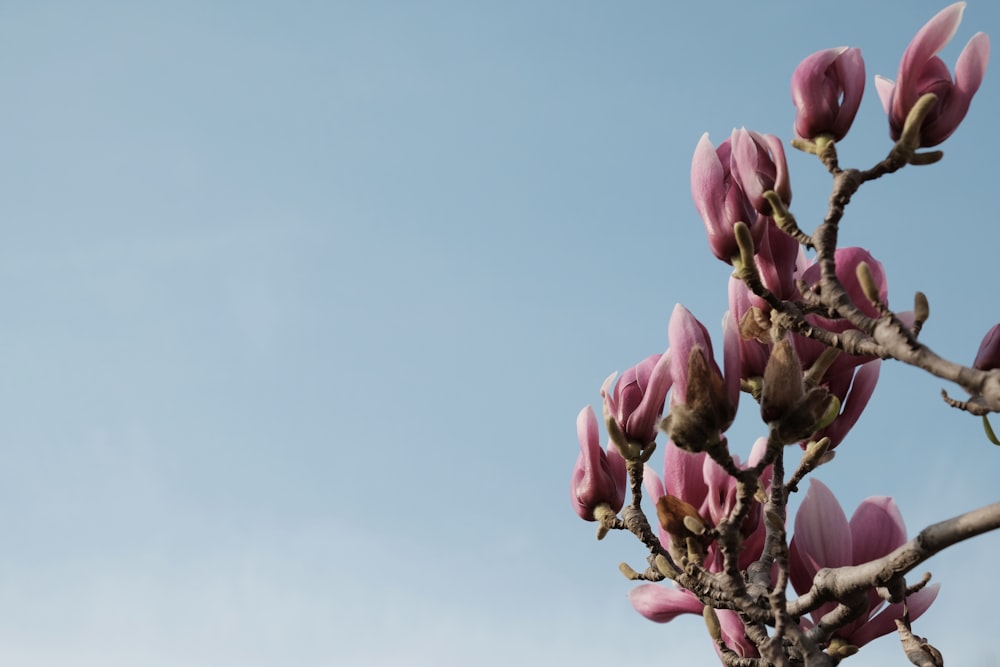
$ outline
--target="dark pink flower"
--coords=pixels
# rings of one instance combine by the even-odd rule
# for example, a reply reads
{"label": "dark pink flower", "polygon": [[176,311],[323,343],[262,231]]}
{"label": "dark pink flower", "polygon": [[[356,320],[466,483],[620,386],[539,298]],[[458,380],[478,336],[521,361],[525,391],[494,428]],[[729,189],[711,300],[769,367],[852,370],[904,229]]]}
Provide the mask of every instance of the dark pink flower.
{"label": "dark pink flower", "polygon": [[1000,322],[992,327],[983,339],[973,363],[973,367],[980,370],[990,370],[1000,368]]}
{"label": "dark pink flower", "polygon": [[606,415],[614,420],[628,441],[644,447],[655,440],[658,424],[663,413],[665,400],[672,383],[668,354],[655,354],[624,372],[612,391],[610,389],[616,373],[606,379],[601,390]]}
{"label": "dark pink flower", "polygon": [[[886,555],[906,542],[907,536],[905,525],[897,506],[891,498],[883,496],[868,498],[860,504],[849,522],[832,492],[816,479],[812,479],[807,493],[796,515],[794,533],[790,546],[790,578],[795,590],[801,595],[811,588],[815,575],[820,569],[863,564]],[[903,617],[902,603],[888,605],[873,591],[869,591],[868,610],[858,619],[842,627],[836,634],[852,645],[861,646],[878,637],[896,630],[895,619]],[[924,613],[937,596],[939,585],[933,584],[908,597],[907,602],[911,619],[915,619]],[[837,605],[834,601],[823,605],[810,615],[815,623]]]}
{"label": "dark pink flower", "polygon": [[594,511],[600,504],[607,504],[616,513],[621,510],[624,503],[627,480],[625,461],[612,445],[606,453],[600,446],[597,420],[592,408],[588,405],[579,414],[577,420],[578,437],[581,451],[573,470],[571,481],[571,502],[574,510],[583,520],[595,521]]}
{"label": "dark pink flower", "polygon": [[804,59],[793,73],[791,84],[792,99],[797,111],[795,121],[795,132],[801,138],[811,140],[823,135],[831,135],[837,142],[845,136],[854,120],[862,98],[865,84],[865,67],[861,52],[858,48],[838,47],[817,52]]}
{"label": "dark pink flower", "polygon": [[920,135],[920,147],[930,147],[940,144],[952,134],[966,115],[972,99],[983,79],[989,58],[989,37],[983,32],[975,34],[966,45],[956,63],[954,81],[947,66],[937,55],[953,37],[960,23],[966,2],[957,2],[941,11],[922,27],[905,50],[900,64],[896,82],[876,76],[876,88],[889,119],[892,140],[899,139],[908,114],[923,94],[932,93],[937,96],[937,103],[922,125]]}
{"label": "dark pink flower", "polygon": [[736,222],[741,221],[749,225],[755,244],[760,242],[764,229],[753,206],[735,180],[732,171],[732,160],[731,139],[726,139],[716,148],[705,133],[697,144],[692,161],[691,172],[691,189],[695,206],[706,228],[710,248],[717,258],[730,264],[739,253],[733,229]]}

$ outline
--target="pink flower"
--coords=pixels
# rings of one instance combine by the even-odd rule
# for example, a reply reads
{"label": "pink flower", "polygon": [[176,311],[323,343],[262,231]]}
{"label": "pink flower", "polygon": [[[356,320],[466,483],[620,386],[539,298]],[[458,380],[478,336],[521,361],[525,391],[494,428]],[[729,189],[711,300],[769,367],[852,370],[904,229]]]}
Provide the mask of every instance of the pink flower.
{"label": "pink flower", "polygon": [[736,222],[741,221],[749,226],[756,245],[765,231],[753,206],[735,180],[732,171],[732,160],[731,139],[726,139],[717,148],[712,145],[706,132],[696,146],[691,167],[691,189],[695,206],[706,228],[710,248],[717,258],[730,264],[739,253],[733,229]]}
{"label": "pink flower", "polygon": [[[705,452],[694,454],[685,452],[668,441],[664,458],[664,474],[662,482],[648,466],[644,475],[646,482],[646,492],[654,503],[665,493],[676,497],[694,506],[700,516],[713,525],[717,525],[730,514],[736,502],[736,482]],[[741,528],[743,539],[739,561],[741,568],[745,568],[760,557],[765,537],[765,529],[760,517],[760,505],[754,501],[752,510]],[[723,558],[718,546],[714,543],[708,546],[704,564],[707,569],[718,572],[722,570]],[[750,467],[757,464],[766,452],[766,438],[760,438],[754,444],[746,466],[741,466],[738,456],[732,458],[738,467]],[[770,484],[771,470],[769,466],[762,475],[761,484],[766,487]],[[661,530],[660,538],[665,547],[670,544],[670,536]]]}
{"label": "pink flower", "polygon": [[[734,130],[731,138],[732,152],[732,172],[734,178],[755,210],[766,217],[773,214],[770,205],[763,196],[766,191],[775,191],[786,206],[791,202],[791,191],[786,160],[781,141],[777,136],[768,134],[764,135],[743,129]],[[755,244],[760,243],[755,238]]]}
{"label": "pink flower", "polygon": [[[662,481],[647,465],[644,474],[644,482],[647,494],[654,503],[666,493],[692,504],[702,518],[717,526],[734,508],[736,497],[736,482],[706,453],[690,454],[668,442],[664,460],[664,477]],[[656,622],[665,623],[684,613],[701,614],[703,606],[690,592],[658,584],[642,584],[629,593],[630,600],[636,610],[645,617]],[[761,557],[766,533],[759,504],[753,500],[753,506],[741,529],[742,541],[739,562],[740,568],[745,568]],[[717,610],[725,643],[740,655],[746,657],[757,655],[755,647],[745,636],[743,623],[733,611]],[[718,572],[723,569],[723,556],[717,544],[713,543],[708,546],[703,565],[711,571]],[[754,445],[746,467],[755,465],[766,452],[766,439],[761,438]],[[765,488],[770,484],[771,469],[767,467],[762,476],[761,483]],[[668,548],[671,537],[661,528],[659,535],[661,543]],[[734,463],[739,467],[741,461],[733,456]]]}
{"label": "pink flower", "polygon": [[663,412],[666,396],[672,384],[668,354],[655,354],[624,372],[612,391],[609,391],[616,374],[613,374],[606,379],[601,390],[606,415],[614,420],[627,440],[644,447],[655,440],[658,424]]}
{"label": "pink flower", "polygon": [[579,414],[577,420],[578,437],[581,451],[573,470],[571,481],[571,502],[574,510],[583,520],[595,521],[594,511],[599,505],[606,504],[616,513],[623,507],[627,480],[625,461],[613,446],[606,452],[600,448],[597,420],[592,408],[588,405]]}
{"label": "pink flower", "polygon": [[[883,265],[866,250],[858,247],[845,247],[835,250],[836,275],[854,304],[868,317],[876,318],[881,315],[864,293],[856,272],[858,266],[862,261],[868,264],[877,287],[879,300],[883,303],[888,303],[888,289]],[[821,343],[807,338],[795,337],[795,346],[804,368],[808,368],[826,347]],[[841,333],[853,327],[847,320],[842,319],[832,320],[811,314],[807,319],[819,327],[835,333]],[[811,286],[820,282],[821,268],[817,262],[806,268],[801,277],[805,284]],[[869,360],[868,358],[842,354],[834,364],[837,369],[846,366],[856,366]]]}
{"label": "pink flower", "polygon": [[990,370],[1000,368],[1000,322],[991,328],[982,341],[974,361],[973,367],[980,370]]}
{"label": "pink flower", "polygon": [[[689,364],[690,353],[698,348],[703,352],[712,374],[721,380],[723,376],[715,360],[710,336],[707,329],[690,311],[680,304],[676,304],[671,316],[668,328],[670,374],[673,380],[673,389],[670,402],[671,406],[687,403]],[[726,389],[729,400],[734,409],[739,397],[739,378],[735,377],[726,380]]]}
{"label": "pink flower", "polygon": [[839,47],[816,52],[803,60],[794,71],[791,83],[792,99],[797,111],[795,122],[795,132],[799,137],[811,140],[823,135],[831,135],[837,142],[846,135],[857,113],[864,90],[865,80],[865,65],[859,48]]}
{"label": "pink flower", "polygon": [[[815,575],[820,569],[863,564],[886,555],[906,542],[906,528],[897,506],[889,496],[869,497],[859,505],[849,522],[832,492],[818,480],[813,478],[796,516],[794,533],[790,546],[790,578],[795,590],[801,595],[811,588]],[[849,643],[859,647],[878,637],[896,630],[894,619],[902,617],[902,603],[887,605],[873,590],[868,593],[868,609],[861,617],[839,629],[836,634]],[[935,583],[908,597],[907,601],[911,619],[915,619],[924,613],[937,596],[939,586]],[[811,613],[812,621],[817,622],[837,605],[830,601]]]}
{"label": "pink flower", "polygon": [[922,95],[933,92],[937,97],[936,105],[924,121],[920,134],[920,147],[930,147],[940,144],[952,134],[966,115],[972,99],[983,79],[989,58],[989,37],[983,32],[975,34],[966,45],[956,63],[954,81],[944,62],[936,55],[953,37],[960,23],[966,2],[957,2],[941,11],[922,27],[905,50],[900,64],[896,82],[876,76],[876,88],[889,119],[892,140],[899,139],[908,114]]}

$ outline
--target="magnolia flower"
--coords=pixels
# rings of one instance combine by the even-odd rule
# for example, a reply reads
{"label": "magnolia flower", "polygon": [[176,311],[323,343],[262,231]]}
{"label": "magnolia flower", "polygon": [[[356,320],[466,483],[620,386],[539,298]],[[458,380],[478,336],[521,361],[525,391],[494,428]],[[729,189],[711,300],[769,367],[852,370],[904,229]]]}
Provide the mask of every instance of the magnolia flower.
{"label": "magnolia flower", "polygon": [[[732,172],[735,179],[756,211],[768,217],[773,214],[771,207],[764,197],[764,192],[775,191],[786,206],[791,202],[791,191],[786,160],[781,141],[777,136],[768,134],[764,135],[743,129],[734,130],[731,138],[732,152]],[[755,238],[755,244],[760,242]]]}
{"label": "magnolia flower", "polygon": [[577,423],[578,436],[581,452],[574,467],[571,479],[571,501],[574,510],[583,520],[596,521],[594,510],[601,505],[606,505],[616,513],[622,509],[627,482],[627,475],[625,461],[612,445],[606,452],[600,448],[597,420],[592,408],[588,405],[578,414]]}
{"label": "magnolia flower", "polygon": [[733,421],[739,396],[739,379],[734,373],[727,384],[714,358],[707,330],[686,308],[677,303],[673,312],[668,329],[670,344],[669,357],[674,384],[670,402],[670,411],[661,427],[676,445],[688,451],[700,451],[717,442]]}
{"label": "magnolia flower", "polygon": [[876,88],[889,119],[892,140],[898,140],[909,112],[924,94],[932,93],[937,96],[936,104],[924,121],[920,133],[920,147],[930,147],[942,143],[955,131],[967,112],[973,97],[983,80],[989,57],[989,37],[983,32],[975,34],[966,45],[956,63],[954,80],[944,62],[936,55],[953,37],[960,23],[966,2],[958,2],[941,11],[922,27],[905,50],[900,63],[896,82],[876,76]]}
{"label": "magnolia flower", "polygon": [[1000,368],[1000,322],[992,327],[983,339],[973,363],[973,367],[980,370],[990,370]]}
{"label": "magnolia flower", "polygon": [[[712,525],[717,525],[731,513],[736,501],[736,481],[705,453],[691,454],[668,442],[664,458],[664,476],[662,481],[648,465],[644,470],[644,483],[647,494],[655,503],[667,493],[693,506],[704,520]],[[661,623],[669,622],[681,614],[701,614],[703,606],[691,592],[659,584],[650,583],[638,586],[629,593],[629,598],[635,609],[646,618]],[[741,529],[742,539],[738,565],[744,569],[760,558],[764,546],[765,530],[759,503],[752,501],[752,507]],[[741,656],[749,657],[757,655],[755,647],[745,637],[742,623],[735,613],[717,609],[725,643]],[[724,559],[716,542],[707,546],[703,564],[709,571],[722,572]],[[746,467],[756,465],[766,452],[766,439],[760,437],[751,451]],[[661,527],[659,535],[662,544],[669,549],[671,536]],[[767,467],[761,477],[761,483],[766,489],[771,479],[771,468]],[[733,456],[734,464],[742,468],[738,457]]]}
{"label": "magnolia flower", "polygon": [[[880,313],[867,297],[857,276],[857,267],[862,261],[868,265],[877,288],[878,300],[888,305],[888,289],[883,265],[866,250],[858,247],[845,247],[835,250],[836,276],[855,306],[865,315],[872,318],[880,318]],[[808,368],[824,350],[825,346],[818,341],[796,336],[794,339],[797,353],[802,361],[804,368]],[[808,315],[807,320],[820,328],[836,333],[841,333],[854,327],[845,319],[832,320],[815,315]],[[841,354],[830,371],[845,367],[853,367],[870,360],[872,358]],[[819,283],[821,276],[821,267],[817,262],[806,268],[802,273],[802,281],[809,286]]]}
{"label": "magnolia flower", "polygon": [[[670,367],[674,385],[671,397],[671,406],[687,403],[689,388],[689,376],[690,354],[696,349],[701,350],[712,374],[721,381],[723,376],[714,358],[712,343],[707,328],[686,308],[680,304],[676,304],[668,325],[668,338],[670,345]],[[739,378],[729,379],[726,385],[727,394],[731,404],[735,405],[739,394]]]}
{"label": "magnolia flower", "polygon": [[[890,497],[881,496],[868,498],[859,505],[849,522],[832,492],[818,480],[812,479],[807,493],[796,515],[794,533],[790,546],[789,573],[794,589],[801,595],[810,590],[816,573],[821,569],[863,564],[886,555],[906,542],[906,528],[898,508]],[[903,615],[903,603],[887,605],[874,590],[868,592],[868,609],[860,617],[837,630],[836,635],[851,644],[859,647],[878,637],[896,631],[895,620]],[[939,585],[933,584],[908,597],[907,603],[911,621],[924,613],[937,596]],[[837,602],[827,602],[811,614],[812,621],[817,622],[827,613],[836,607]]]}
{"label": "magnolia flower", "polygon": [[803,139],[812,140],[822,135],[831,135],[835,141],[841,140],[847,133],[857,113],[864,90],[865,80],[865,65],[859,48],[838,47],[817,52],[804,59],[795,70],[792,76],[791,87],[792,99],[797,111],[794,125],[796,134]]}
{"label": "magnolia flower", "polygon": [[740,254],[733,229],[736,222],[742,221],[750,227],[755,244],[760,242],[764,229],[753,206],[735,180],[732,170],[732,160],[731,139],[726,139],[717,148],[712,145],[706,132],[698,142],[693,156],[691,168],[691,189],[695,206],[706,228],[710,248],[716,257],[729,264]]}
{"label": "magnolia flower", "polygon": [[[663,495],[668,494],[692,505],[706,522],[715,526],[728,516],[736,502],[736,481],[705,452],[693,454],[682,450],[669,441],[664,456],[664,465],[662,481],[648,465],[644,470],[644,483],[647,494],[654,503]],[[746,520],[741,527],[742,543],[739,561],[740,568],[746,568],[760,557],[765,537],[765,529],[760,517],[760,506],[755,500]],[[732,457],[736,467],[752,467],[762,459],[766,452],[766,438],[760,438],[755,442],[745,466],[740,463],[739,457]],[[723,557],[717,544],[713,543],[707,546],[704,566],[711,571],[722,571]],[[762,474],[760,484],[766,488],[770,483],[772,468],[768,467]],[[666,548],[670,543],[670,535],[661,529],[660,540]]]}
{"label": "magnolia flower", "polygon": [[613,419],[626,441],[644,447],[655,440],[658,424],[663,412],[665,400],[672,383],[668,355],[655,354],[624,372],[612,391],[610,387],[617,373],[606,378],[601,390],[606,418]]}

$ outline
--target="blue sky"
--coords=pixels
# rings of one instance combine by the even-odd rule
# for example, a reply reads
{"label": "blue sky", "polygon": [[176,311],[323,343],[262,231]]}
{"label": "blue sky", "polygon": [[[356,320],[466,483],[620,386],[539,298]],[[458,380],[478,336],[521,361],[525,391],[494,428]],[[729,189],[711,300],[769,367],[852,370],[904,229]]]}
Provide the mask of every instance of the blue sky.
{"label": "blue sky", "polygon": [[[791,70],[809,52],[842,44],[862,47],[870,79],[856,126],[840,147],[843,165],[868,167],[888,151],[887,125],[870,77],[893,76],[908,39],[944,4],[922,0],[875,3],[845,0],[830,14],[825,3],[608,3],[38,2],[0,5],[0,313],[0,453],[0,662],[17,666],[149,665],[601,665],[630,658],[684,664],[714,655],[697,618],[657,627],[631,611],[617,563],[642,563],[640,545],[615,534],[600,544],[570,509],[566,488],[577,450],[574,419],[608,374],[665,348],[668,313],[680,301],[719,335],[728,269],[711,256],[689,194],[690,153],[705,130],[717,143],[738,125],[790,139],[793,111],[787,89]],[[868,247],[887,267],[891,304],[906,310],[915,289],[928,293],[932,314],[922,336],[936,351],[969,362],[986,330],[1000,319],[996,285],[998,207],[993,163],[1000,92],[991,68],[967,118],[933,167],[913,168],[862,189],[847,212],[841,241]],[[894,495],[911,530],[994,500],[999,451],[984,441],[979,423],[942,405],[939,380],[888,364],[870,408],[831,466],[818,473],[851,510],[864,496]],[[994,565],[998,536],[987,536],[936,557],[927,565],[944,587],[918,628],[954,662],[999,666],[991,609],[978,577]],[[821,216],[830,182],[813,158],[790,154],[794,213],[807,229]],[[1000,37],[1000,7],[972,1],[956,38],[943,55],[949,65],[977,29]],[[743,456],[762,429],[745,401],[730,441]],[[903,663],[894,638],[870,646],[853,664]]]}

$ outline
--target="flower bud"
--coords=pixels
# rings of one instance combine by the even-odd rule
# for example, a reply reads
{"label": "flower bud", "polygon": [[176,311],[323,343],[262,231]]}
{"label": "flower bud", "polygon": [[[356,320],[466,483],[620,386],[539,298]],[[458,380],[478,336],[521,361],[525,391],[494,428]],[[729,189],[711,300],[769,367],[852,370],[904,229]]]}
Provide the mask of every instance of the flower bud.
{"label": "flower bud", "polygon": [[576,513],[586,521],[596,521],[595,510],[601,505],[607,505],[616,513],[622,509],[627,482],[626,462],[613,446],[606,452],[600,448],[597,420],[592,408],[588,405],[579,414],[577,420],[578,437],[581,451],[573,470],[571,481],[571,502]]}
{"label": "flower bud", "polygon": [[865,65],[859,48],[838,47],[817,52],[804,59],[793,73],[791,84],[792,99],[797,111],[794,125],[796,134],[803,139],[812,140],[822,135],[830,135],[837,142],[846,135],[857,113],[864,90],[865,80]]}
{"label": "flower bud", "polygon": [[643,449],[655,440],[658,424],[662,415],[666,396],[672,384],[668,354],[654,354],[635,366],[625,371],[611,391],[611,385],[615,377],[614,373],[606,379],[601,390],[606,420],[613,420],[614,424],[609,424],[609,432],[621,435],[625,442],[619,445],[631,444]]}
{"label": "flower bud", "polygon": [[954,81],[947,66],[937,55],[953,37],[960,23],[965,6],[965,2],[958,2],[944,9],[923,26],[905,50],[900,63],[896,82],[876,76],[876,88],[889,120],[891,137],[895,142],[901,138],[907,118],[921,97],[929,93],[936,95],[934,106],[924,118],[920,128],[919,147],[932,147],[945,141],[957,128],[968,111],[972,98],[982,82],[989,58],[989,37],[984,33],[977,33],[970,39],[957,60]]}

